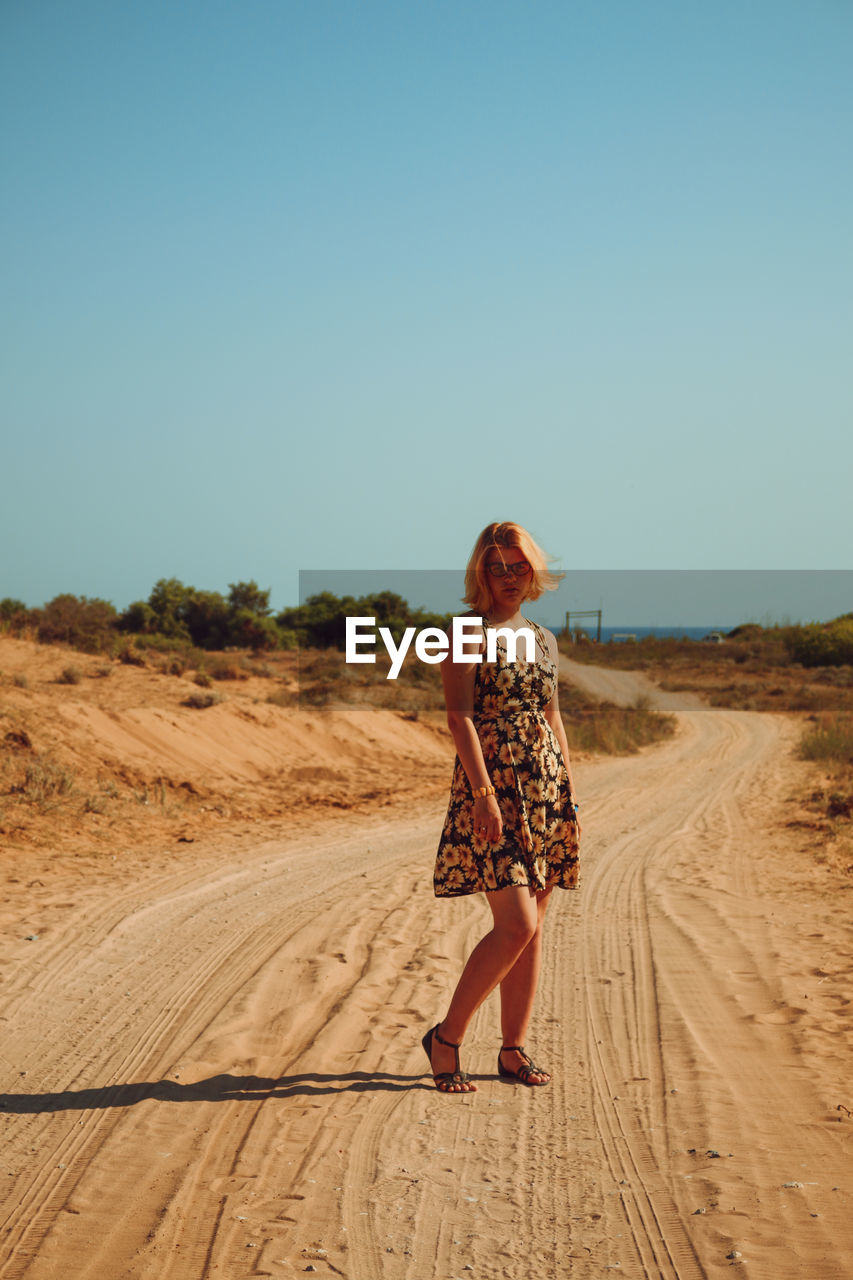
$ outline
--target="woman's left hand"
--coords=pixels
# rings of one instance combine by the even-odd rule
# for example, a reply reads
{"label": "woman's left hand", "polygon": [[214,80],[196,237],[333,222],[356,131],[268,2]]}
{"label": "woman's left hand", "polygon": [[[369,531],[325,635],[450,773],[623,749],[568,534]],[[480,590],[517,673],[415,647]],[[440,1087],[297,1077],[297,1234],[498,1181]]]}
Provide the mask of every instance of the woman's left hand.
{"label": "woman's left hand", "polygon": [[502,818],[499,805],[494,795],[483,797],[475,797],[473,809],[473,824],[475,832],[490,843],[496,844],[500,841],[502,833]]}

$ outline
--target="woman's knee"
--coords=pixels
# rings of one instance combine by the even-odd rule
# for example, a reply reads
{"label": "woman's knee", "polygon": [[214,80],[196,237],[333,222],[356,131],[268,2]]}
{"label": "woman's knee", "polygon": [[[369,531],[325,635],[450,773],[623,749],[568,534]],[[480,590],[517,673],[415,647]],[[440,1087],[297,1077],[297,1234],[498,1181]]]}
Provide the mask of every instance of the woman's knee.
{"label": "woman's knee", "polygon": [[536,937],[538,930],[536,923],[525,919],[518,919],[510,923],[505,924],[500,933],[506,944],[508,950],[519,953]]}
{"label": "woman's knee", "polygon": [[495,911],[494,930],[502,939],[508,948],[519,952],[530,943],[541,929],[541,923],[535,903],[521,900],[514,904],[506,904],[500,911]]}

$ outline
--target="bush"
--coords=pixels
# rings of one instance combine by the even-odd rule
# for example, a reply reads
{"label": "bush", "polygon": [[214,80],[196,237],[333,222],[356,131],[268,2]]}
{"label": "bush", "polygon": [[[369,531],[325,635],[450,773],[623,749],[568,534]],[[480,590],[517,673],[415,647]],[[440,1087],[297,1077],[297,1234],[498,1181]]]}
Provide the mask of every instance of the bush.
{"label": "bush", "polygon": [[74,776],[72,772],[56,762],[49,756],[37,755],[27,764],[22,782],[11,788],[11,794],[15,794],[25,801],[45,808],[58,798],[70,794],[74,791]]}
{"label": "bush", "polygon": [[182,655],[178,655],[162,663],[160,669],[163,674],[174,676],[182,677],[189,665],[187,661]]}
{"label": "bush", "polygon": [[328,591],[309,597],[301,606],[286,610],[276,616],[276,622],[281,629],[295,633],[300,645],[319,649],[332,648],[343,650],[345,646],[345,620],[347,616],[370,616],[375,618],[378,626],[387,626],[397,644],[408,626],[414,626],[419,629],[431,626],[446,629],[450,624],[452,614],[442,615],[412,608],[400,595],[387,591],[355,598],[350,596],[338,597]]}
{"label": "bush", "polygon": [[825,666],[837,666],[853,664],[853,617],[846,615],[825,624],[812,624],[804,627],[791,629],[787,642],[793,659],[806,667]]}
{"label": "bush", "polygon": [[186,600],[182,610],[182,614],[192,643],[202,648],[220,650],[225,648],[231,643],[231,614],[226,601],[220,593],[212,591],[194,591]]}
{"label": "bush", "polygon": [[141,667],[146,667],[145,657],[137,651],[131,642],[120,649],[117,655],[120,662],[125,665],[133,665]]}
{"label": "bush", "polygon": [[207,693],[193,693],[183,700],[183,705],[193,709],[206,709],[223,701],[222,695],[215,692],[209,692]]}
{"label": "bush", "polygon": [[135,634],[146,635],[156,632],[158,619],[155,611],[149,603],[144,601],[139,601],[131,603],[118,618],[118,625],[121,630]]}
{"label": "bush", "polygon": [[19,630],[33,626],[42,642],[63,642],[88,652],[110,652],[115,646],[115,632],[138,637],[145,646],[161,651],[192,646],[207,651],[235,647],[251,649],[254,653],[300,647],[345,649],[345,617],[354,615],[375,617],[378,625],[387,627],[398,644],[406,628],[448,627],[451,617],[413,608],[398,594],[386,590],[357,598],[324,592],[309,598],[302,606],[285,610],[275,618],[270,616],[269,589],[260,589],[254,580],[229,584],[228,598],[216,591],[201,591],[174,578],[157,580],[147,601],[134,601],[118,615],[109,602],[66,594],[59,595],[41,610],[27,610],[22,602],[10,598],[0,601],[0,627]]}
{"label": "bush", "polygon": [[16,599],[7,597],[0,600],[0,624],[6,625],[13,630],[17,630],[27,624],[30,612],[24,602]]}
{"label": "bush", "polygon": [[280,628],[295,631],[300,647],[325,648],[345,648],[345,615],[358,613],[354,597],[337,598],[332,592],[323,592],[310,597],[303,605],[285,610],[276,617],[276,622]]}
{"label": "bush", "polygon": [[249,678],[248,674],[245,670],[238,667],[236,663],[231,663],[225,662],[216,664],[211,667],[209,674],[210,678],[216,681],[230,681],[245,680]]}
{"label": "bush", "polygon": [[194,588],[187,587],[176,578],[158,580],[151,592],[147,603],[156,618],[152,628],[160,634],[174,639],[189,640],[189,634],[184,616],[184,611],[187,599],[194,592]]}
{"label": "bush", "polygon": [[86,652],[97,653],[108,651],[112,648],[115,625],[117,617],[116,611],[110,603],[97,598],[89,599],[68,594],[61,594],[48,603],[41,611],[34,611],[38,629],[38,639],[44,643],[63,642]]}
{"label": "bush", "polygon": [[274,620],[269,615],[269,589],[261,590],[254,581],[231,583],[227,600],[220,592],[199,590],[174,578],[157,580],[147,602],[134,602],[120,617],[119,624],[123,630],[155,639],[194,645],[205,650],[219,650],[229,647],[247,647],[257,651],[289,647]]}
{"label": "bush", "polygon": [[261,590],[253,579],[246,583],[229,584],[228,606],[233,614],[244,612],[264,618],[270,614],[269,598],[271,589]]}
{"label": "bush", "polygon": [[269,617],[257,614],[244,607],[234,613],[230,620],[230,640],[232,645],[252,649],[255,653],[286,647],[283,642],[284,636],[276,621]]}
{"label": "bush", "polygon": [[79,684],[83,674],[78,667],[68,666],[61,673],[57,678],[57,683],[61,684],[74,685]]}

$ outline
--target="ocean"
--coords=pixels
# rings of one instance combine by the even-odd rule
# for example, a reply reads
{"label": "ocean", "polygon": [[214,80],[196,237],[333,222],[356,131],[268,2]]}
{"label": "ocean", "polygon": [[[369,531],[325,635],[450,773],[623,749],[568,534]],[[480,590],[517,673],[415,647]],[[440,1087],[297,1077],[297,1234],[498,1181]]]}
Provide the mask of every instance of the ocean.
{"label": "ocean", "polygon": [[[637,641],[653,635],[659,638],[670,637],[700,641],[714,633],[724,636],[732,629],[732,625],[720,626],[711,625],[698,627],[672,625],[640,626],[627,624],[618,626],[601,626],[601,643],[611,642],[619,643],[624,641],[625,637],[633,636]],[[591,638],[595,638],[597,630],[596,623],[593,618],[582,628]],[[565,630],[565,619],[555,625],[547,624],[556,635]]]}

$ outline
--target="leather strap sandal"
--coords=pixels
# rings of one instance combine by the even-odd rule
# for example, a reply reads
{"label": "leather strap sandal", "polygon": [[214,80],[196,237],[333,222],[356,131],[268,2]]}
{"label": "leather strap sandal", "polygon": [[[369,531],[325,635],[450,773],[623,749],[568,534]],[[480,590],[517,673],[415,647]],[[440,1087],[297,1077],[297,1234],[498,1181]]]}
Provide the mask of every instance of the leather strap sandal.
{"label": "leather strap sandal", "polygon": [[[550,1080],[550,1073],[535,1065],[522,1046],[501,1046],[498,1057],[498,1073],[502,1077],[515,1079],[529,1087],[535,1087],[547,1084]],[[503,1065],[501,1056],[504,1052],[516,1052],[523,1058],[525,1064],[515,1070],[508,1069]],[[549,1079],[532,1079],[536,1075],[545,1075]]]}
{"label": "leather strap sandal", "polygon": [[[421,1042],[432,1067],[431,1055],[432,1051],[433,1038],[446,1047],[454,1048],[455,1054],[455,1070],[451,1072],[441,1072],[432,1074],[437,1089],[442,1092],[465,1093],[476,1091],[476,1086],[469,1083],[470,1079],[469,1075],[460,1069],[459,1054],[460,1045],[446,1041],[438,1032],[439,1023],[427,1032]],[[454,1088],[458,1085],[462,1088]]]}

